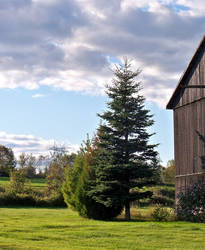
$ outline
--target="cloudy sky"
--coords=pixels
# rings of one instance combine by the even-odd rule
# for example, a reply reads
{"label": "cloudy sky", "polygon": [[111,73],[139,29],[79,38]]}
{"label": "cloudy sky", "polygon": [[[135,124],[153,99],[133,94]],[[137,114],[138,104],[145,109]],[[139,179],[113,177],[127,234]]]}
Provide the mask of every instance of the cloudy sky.
{"label": "cloudy sky", "polygon": [[133,67],[143,69],[139,79],[143,84],[143,93],[146,98],[146,105],[154,116],[155,124],[152,130],[156,133],[151,142],[160,143],[158,148],[163,164],[173,157],[173,137],[172,112],[164,109],[180,77],[204,34],[205,28],[205,6],[203,0],[64,0],[2,0],[0,4],[0,118],[0,143],[12,148],[16,154],[23,152],[44,153],[55,143],[64,143],[72,152],[76,150],[88,133],[92,135],[95,131],[99,123],[99,118],[95,115],[106,109],[107,98],[104,93],[104,86],[112,79],[111,65],[120,61],[124,56],[133,59]]}

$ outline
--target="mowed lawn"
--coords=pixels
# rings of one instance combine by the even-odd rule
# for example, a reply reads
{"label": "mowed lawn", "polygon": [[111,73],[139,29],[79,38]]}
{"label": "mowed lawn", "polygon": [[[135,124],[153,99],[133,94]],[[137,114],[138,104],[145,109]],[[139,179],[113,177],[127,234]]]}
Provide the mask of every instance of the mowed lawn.
{"label": "mowed lawn", "polygon": [[74,212],[68,209],[9,208],[0,208],[0,249],[79,249],[147,249],[178,249],[205,249],[205,224],[181,222],[141,222],[133,221],[129,222],[117,221],[108,222],[102,221],[97,221],[81,218]]}
{"label": "mowed lawn", "polygon": [[[46,179],[40,178],[34,178],[32,179],[28,179],[27,186],[28,184],[35,188],[40,189],[44,188],[46,185]],[[9,183],[10,178],[8,177],[0,177],[0,186],[6,187]]]}

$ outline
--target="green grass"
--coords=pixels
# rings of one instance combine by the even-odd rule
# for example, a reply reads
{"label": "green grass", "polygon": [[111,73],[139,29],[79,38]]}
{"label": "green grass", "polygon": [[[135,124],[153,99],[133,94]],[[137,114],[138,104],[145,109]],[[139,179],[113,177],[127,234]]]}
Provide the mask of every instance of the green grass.
{"label": "green grass", "polygon": [[[36,178],[32,179],[28,179],[28,180],[31,184],[31,186],[37,189],[41,189],[45,187],[46,185],[46,180],[41,178],[38,179]],[[6,187],[9,183],[9,177],[0,177],[0,186],[2,186]]]}
{"label": "green grass", "polygon": [[204,239],[205,231],[205,224],[182,222],[156,223],[158,222],[141,222],[133,221],[129,222],[119,221],[105,222],[86,219],[80,217],[74,212],[68,209],[56,209],[12,208],[0,208],[0,249],[62,249],[91,249],[95,250],[100,249],[142,249],[146,250],[151,249],[155,250],[160,249],[184,249],[188,250],[199,249],[205,249],[205,243]]}
{"label": "green grass", "polygon": [[42,188],[46,186],[46,180],[41,178],[38,179],[36,178],[32,179],[29,179],[30,183],[31,181],[31,186],[37,188]]}
{"label": "green grass", "polygon": [[0,177],[0,185],[5,187],[6,186],[9,184],[9,177]]}

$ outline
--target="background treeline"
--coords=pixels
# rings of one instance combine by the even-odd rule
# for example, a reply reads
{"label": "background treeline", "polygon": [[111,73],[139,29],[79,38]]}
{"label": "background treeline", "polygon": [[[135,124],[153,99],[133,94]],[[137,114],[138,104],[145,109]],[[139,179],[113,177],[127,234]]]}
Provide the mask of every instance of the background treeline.
{"label": "background treeline", "polygon": [[[71,173],[82,170],[83,166],[91,162],[93,154],[95,154],[95,146],[93,145],[94,141],[88,138],[77,154],[69,154],[66,148],[55,146],[48,156],[39,156],[37,157],[31,154],[22,153],[17,160],[15,158],[12,150],[0,144],[0,205],[3,206],[12,205],[16,206],[20,205],[25,206],[66,206],[62,193],[63,180],[70,178]],[[153,195],[151,199],[143,199],[137,202],[132,203],[133,206],[145,206],[153,204],[160,204],[169,206],[173,206],[174,202],[174,160],[170,160],[167,164],[167,167],[159,167],[157,178],[157,185],[149,187],[149,190],[153,192]],[[73,186],[76,187],[79,180],[76,175]]]}
{"label": "background treeline", "polygon": [[[17,205],[25,206],[66,206],[61,190],[62,183],[64,179],[64,172],[66,167],[70,168],[73,164],[76,156],[74,153],[68,154],[65,148],[54,146],[50,152],[50,154],[46,156],[41,155],[37,157],[31,154],[22,153],[17,160],[15,158],[12,150],[2,145],[0,145],[0,194],[0,206],[19,206]],[[40,183],[40,186],[37,184]]]}

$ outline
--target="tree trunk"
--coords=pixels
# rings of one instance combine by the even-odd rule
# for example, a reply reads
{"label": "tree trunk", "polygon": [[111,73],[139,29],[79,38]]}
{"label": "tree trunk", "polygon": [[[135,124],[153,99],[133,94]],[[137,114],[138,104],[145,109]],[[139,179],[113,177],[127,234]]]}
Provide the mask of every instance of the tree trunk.
{"label": "tree trunk", "polygon": [[131,219],[130,216],[130,203],[128,202],[126,202],[125,207],[125,220],[129,221]]}

